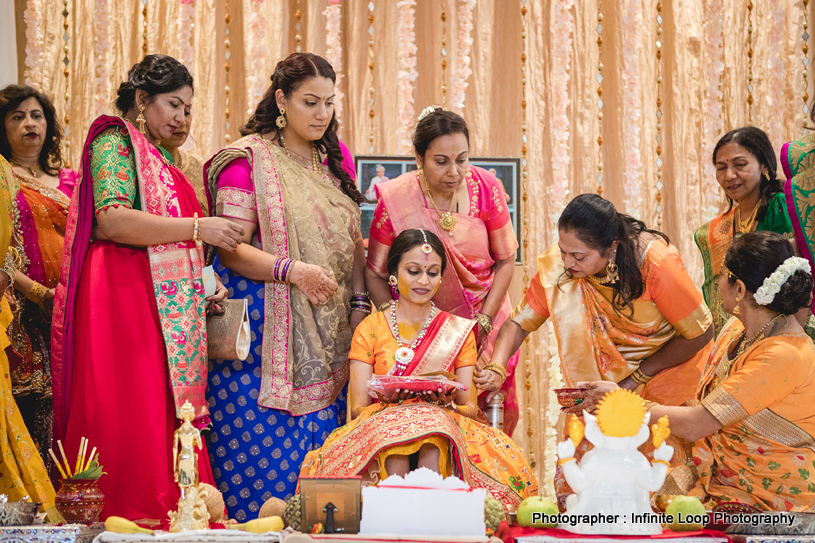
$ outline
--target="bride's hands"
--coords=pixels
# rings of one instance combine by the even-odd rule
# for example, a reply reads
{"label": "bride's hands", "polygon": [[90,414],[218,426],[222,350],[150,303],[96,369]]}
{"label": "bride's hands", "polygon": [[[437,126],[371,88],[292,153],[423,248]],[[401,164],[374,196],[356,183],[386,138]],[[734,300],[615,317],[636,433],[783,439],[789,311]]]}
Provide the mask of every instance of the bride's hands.
{"label": "bride's hands", "polygon": [[292,264],[293,268],[291,273],[290,282],[296,286],[309,300],[314,305],[319,305],[326,302],[333,294],[337,290],[338,286],[336,282],[333,278],[333,271],[327,270],[319,266],[298,261]]}

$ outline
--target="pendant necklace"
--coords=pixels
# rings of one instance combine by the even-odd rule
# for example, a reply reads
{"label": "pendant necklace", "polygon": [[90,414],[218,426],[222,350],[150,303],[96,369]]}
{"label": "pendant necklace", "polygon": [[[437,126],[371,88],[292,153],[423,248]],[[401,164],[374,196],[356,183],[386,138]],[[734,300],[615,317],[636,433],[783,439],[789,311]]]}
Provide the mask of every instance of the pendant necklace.
{"label": "pendant necklace", "polygon": [[736,239],[740,238],[742,234],[750,232],[752,230],[753,222],[756,217],[760,202],[757,202],[748,218],[744,221],[742,221],[741,209],[740,205],[737,211],[738,216],[735,222],[737,226],[734,223],[734,230],[738,229],[734,236]]}
{"label": "pendant necklace", "polygon": [[397,322],[396,309],[396,302],[391,303],[390,319],[392,332],[397,342],[397,349],[395,353],[396,367],[396,375],[400,375],[405,371],[415,355],[415,350],[419,345],[426,334],[430,324],[435,316],[436,309],[435,304],[431,301],[431,309],[430,314],[410,346],[405,346],[402,341]]}
{"label": "pendant necklace", "polygon": [[440,217],[439,222],[440,226],[452,236],[452,231],[456,225],[456,217],[451,213],[454,201],[457,193],[454,191],[447,211],[443,213],[438,207],[433,198],[423,172],[420,173],[422,183],[427,194],[427,199],[431,204]]}
{"label": "pendant necklace", "polygon": [[27,169],[30,173],[32,177],[36,178],[37,173],[39,169],[39,165],[29,166],[24,165],[16,161],[12,160],[8,161],[13,165],[25,169]]}
{"label": "pendant necklace", "polygon": [[[315,173],[321,174],[319,166],[319,153],[315,144],[312,141],[312,168]],[[280,145],[290,159],[294,160],[292,153],[288,149],[281,134],[278,138]]]}

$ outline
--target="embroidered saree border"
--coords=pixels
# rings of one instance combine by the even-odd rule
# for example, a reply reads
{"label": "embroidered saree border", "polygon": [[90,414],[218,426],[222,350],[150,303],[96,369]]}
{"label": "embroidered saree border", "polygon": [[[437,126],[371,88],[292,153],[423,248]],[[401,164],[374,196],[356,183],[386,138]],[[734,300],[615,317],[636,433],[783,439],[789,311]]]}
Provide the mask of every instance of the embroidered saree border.
{"label": "embroidered saree border", "polygon": [[[347,363],[335,371],[324,381],[294,388],[291,364],[293,358],[292,349],[291,286],[286,283],[267,281],[264,288],[264,307],[263,340],[261,350],[261,385],[258,396],[258,404],[264,407],[286,411],[296,416],[314,412],[327,406],[334,401],[337,393],[348,379],[350,367]],[[273,144],[255,134],[243,137],[221,151],[211,160],[207,171],[209,192],[216,202],[221,199],[217,185],[217,175],[231,160],[241,157],[248,160],[252,169],[258,225],[264,252],[283,257],[290,257],[290,253],[283,198],[278,172],[275,161]],[[325,169],[321,167],[321,175],[326,176]]]}
{"label": "embroidered saree border", "polygon": [[701,405],[718,421],[725,427],[743,420],[748,416],[747,412],[735,398],[731,395],[722,387],[717,387],[701,400]]}
{"label": "embroidered saree border", "polygon": [[[165,346],[177,416],[185,402],[189,400],[195,409],[195,416],[200,417],[208,414],[208,403],[206,399],[207,348],[204,291],[201,275],[204,261],[203,248],[193,242],[186,241],[147,247],[154,289]],[[133,147],[142,205],[144,212],[163,217],[182,217],[174,179],[169,165],[165,165],[151,150],[152,146],[142,134],[127,122],[123,120]]]}
{"label": "embroidered saree border", "polygon": [[417,375],[438,370],[451,371],[461,349],[476,322],[450,314],[434,338],[425,355],[412,373]]}

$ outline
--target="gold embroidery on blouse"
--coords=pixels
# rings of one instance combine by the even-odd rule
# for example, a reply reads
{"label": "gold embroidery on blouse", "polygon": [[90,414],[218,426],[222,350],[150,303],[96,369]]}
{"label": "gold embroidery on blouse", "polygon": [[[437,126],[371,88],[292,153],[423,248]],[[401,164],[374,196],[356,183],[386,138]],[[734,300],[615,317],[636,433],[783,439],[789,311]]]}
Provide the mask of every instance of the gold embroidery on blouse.
{"label": "gold embroidery on blouse", "polygon": [[502,200],[503,199],[501,195],[499,195],[499,191],[497,187],[493,186],[492,189],[492,194],[493,192],[492,198],[499,212],[499,213],[503,211]]}

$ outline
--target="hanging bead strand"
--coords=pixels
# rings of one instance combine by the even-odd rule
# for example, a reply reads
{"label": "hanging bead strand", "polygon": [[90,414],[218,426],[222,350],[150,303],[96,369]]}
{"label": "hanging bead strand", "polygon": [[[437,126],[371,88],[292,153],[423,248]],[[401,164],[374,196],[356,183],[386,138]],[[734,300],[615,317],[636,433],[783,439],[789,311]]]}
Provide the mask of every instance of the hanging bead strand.
{"label": "hanging bead strand", "polygon": [[[521,102],[522,118],[521,132],[522,140],[521,177],[522,203],[521,207],[522,227],[523,289],[524,297],[528,289],[530,279],[529,274],[529,220],[527,216],[528,188],[527,155],[528,149],[527,126],[527,11],[527,0],[521,0],[522,29],[521,34],[522,47],[521,64],[521,82],[522,98]],[[526,410],[528,443],[527,458],[532,468],[537,467],[532,445],[533,430],[532,421],[534,415],[532,408],[528,406]],[[527,353],[524,359],[524,386],[527,398],[530,398],[531,391],[532,363]]]}
{"label": "hanging bead strand", "polygon": [[148,13],[147,0],[142,0],[143,7],[142,10],[142,51],[144,57],[148,54]]}
{"label": "hanging bead strand", "polygon": [[441,105],[446,107],[447,89],[447,78],[446,74],[447,62],[446,23],[445,0],[441,0],[441,24],[442,28],[441,41],[441,65],[442,69],[441,90],[442,96]]}
{"label": "hanging bead strand", "polygon": [[597,91],[598,98],[596,103],[598,111],[597,114],[598,123],[597,154],[597,167],[598,171],[597,180],[597,194],[602,196],[603,192],[603,139],[602,135],[603,117],[603,103],[602,98],[603,92],[602,83],[603,79],[602,72],[603,68],[602,57],[602,46],[603,42],[602,33],[603,29],[602,24],[603,19],[602,4],[599,0],[598,5],[597,20],[598,24],[596,30],[598,34],[597,42],[598,48],[598,60],[596,80],[598,84]]}
{"label": "hanging bead strand", "polygon": [[656,86],[657,90],[656,107],[656,194],[656,218],[657,230],[660,230],[662,225],[663,199],[662,191],[663,187],[662,179],[663,173],[662,169],[663,161],[661,157],[662,153],[662,130],[663,126],[662,121],[663,114],[662,109],[663,102],[662,95],[663,88],[662,65],[662,30],[663,19],[661,14],[662,10],[662,5],[661,0],[657,0],[656,10],[657,12],[656,19],[657,25],[656,34],[657,38],[656,45]]}
{"label": "hanging bead strand", "polygon": [[748,91],[747,101],[748,109],[748,124],[752,124],[752,106],[754,102],[753,93],[753,38],[753,9],[754,5],[752,0],[748,0],[747,6],[748,12],[748,47],[747,51],[748,63],[748,83],[747,87]]}
{"label": "hanging bead strand", "polygon": [[802,47],[803,57],[802,61],[803,65],[803,70],[802,74],[803,80],[803,92],[802,96],[803,104],[802,110],[804,114],[804,118],[802,126],[804,127],[804,134],[808,134],[807,125],[808,127],[809,109],[808,80],[808,66],[809,62],[808,55],[808,6],[809,0],[803,0],[803,33],[802,37],[803,41]]}
{"label": "hanging bead strand", "polygon": [[300,8],[300,0],[297,0],[296,4],[295,19],[295,51],[299,53],[302,51],[301,45],[302,41],[301,28],[301,20],[302,14]]}
{"label": "hanging bead strand", "polygon": [[69,0],[63,0],[63,12],[62,10],[64,32],[63,37],[64,44],[63,49],[64,55],[62,61],[64,65],[63,75],[65,79],[63,131],[65,135],[63,136],[65,152],[64,154],[66,167],[70,167],[70,129],[69,125],[70,121],[70,95],[69,91],[70,83],[70,70],[69,66],[70,62],[69,55],[70,50],[69,45],[70,38],[69,31],[69,9],[68,11]]}
{"label": "hanging bead strand", "polygon": [[375,6],[373,0],[370,0],[368,7],[369,12],[368,17],[369,26],[368,31],[369,35],[368,46],[369,94],[369,120],[370,124],[369,143],[369,154],[374,154],[374,122],[375,112],[374,108],[375,100],[375,91],[374,84],[375,80],[374,67],[374,19],[375,21],[374,10]]}
{"label": "hanging bead strand", "polygon": [[225,38],[224,42],[225,54],[225,61],[224,65],[225,73],[225,85],[224,89],[225,97],[225,119],[224,130],[225,128],[224,139],[226,144],[231,143],[231,137],[229,132],[230,128],[230,96],[231,90],[229,84],[229,78],[231,66],[231,55],[230,48],[231,44],[230,37],[230,27],[231,17],[229,13],[229,0],[225,0]]}

